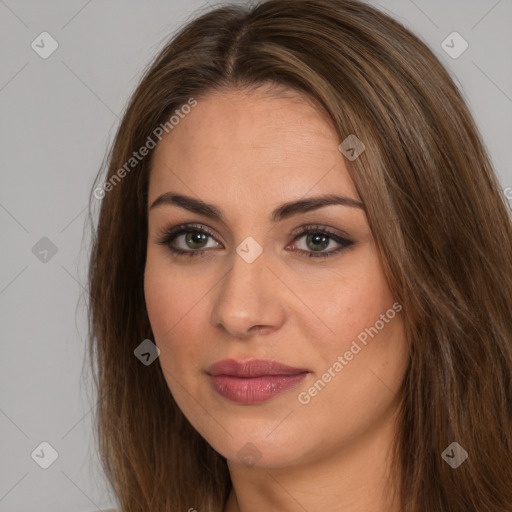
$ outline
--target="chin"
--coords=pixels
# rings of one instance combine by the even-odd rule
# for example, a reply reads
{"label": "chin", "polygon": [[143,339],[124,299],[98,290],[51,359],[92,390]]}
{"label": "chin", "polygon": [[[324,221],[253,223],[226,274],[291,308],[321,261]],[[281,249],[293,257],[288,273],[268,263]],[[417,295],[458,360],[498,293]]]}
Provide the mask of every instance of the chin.
{"label": "chin", "polygon": [[[303,459],[305,447],[299,438],[295,440],[289,431],[278,437],[269,436],[270,429],[266,425],[265,428],[242,435],[237,435],[233,432],[233,437],[226,438],[217,442],[210,442],[211,446],[231,463],[250,467],[269,468],[276,468],[292,465]],[[301,450],[296,449],[301,445]]]}

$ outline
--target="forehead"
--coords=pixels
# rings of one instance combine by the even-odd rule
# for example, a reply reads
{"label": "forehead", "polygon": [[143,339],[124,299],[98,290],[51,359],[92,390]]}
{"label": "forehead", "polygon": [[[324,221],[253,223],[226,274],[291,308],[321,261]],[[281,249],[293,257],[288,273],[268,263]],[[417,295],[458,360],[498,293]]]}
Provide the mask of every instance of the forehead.
{"label": "forehead", "polygon": [[149,201],[167,190],[195,195],[206,201],[214,203],[244,202],[248,208],[266,208],[263,203],[268,200],[268,209],[284,200],[323,193],[339,193],[356,199],[358,196],[338,147],[341,142],[326,113],[318,108],[305,96],[290,90],[277,96],[264,91],[230,90],[215,92],[197,100],[197,105],[158,143],[153,156],[149,190]]}

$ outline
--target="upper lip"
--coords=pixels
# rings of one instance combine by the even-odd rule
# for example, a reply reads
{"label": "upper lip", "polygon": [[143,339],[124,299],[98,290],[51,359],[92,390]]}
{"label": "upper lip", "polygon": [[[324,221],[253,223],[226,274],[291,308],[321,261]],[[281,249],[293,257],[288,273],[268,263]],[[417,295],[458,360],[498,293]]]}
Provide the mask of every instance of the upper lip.
{"label": "upper lip", "polygon": [[243,362],[232,359],[225,359],[215,363],[208,368],[207,373],[212,376],[225,375],[239,377],[256,377],[270,375],[292,375],[307,372],[309,370],[296,368],[282,364],[276,361],[260,359],[254,359]]}

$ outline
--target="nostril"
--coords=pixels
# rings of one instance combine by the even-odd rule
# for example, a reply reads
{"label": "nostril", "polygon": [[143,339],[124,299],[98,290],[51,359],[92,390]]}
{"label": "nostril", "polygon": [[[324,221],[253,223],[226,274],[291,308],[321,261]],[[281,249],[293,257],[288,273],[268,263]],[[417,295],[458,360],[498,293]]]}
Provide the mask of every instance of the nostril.
{"label": "nostril", "polygon": [[253,326],[251,329],[251,331],[255,331],[259,334],[264,335],[269,334],[272,330],[272,328],[267,326],[261,326],[257,325],[259,326]]}

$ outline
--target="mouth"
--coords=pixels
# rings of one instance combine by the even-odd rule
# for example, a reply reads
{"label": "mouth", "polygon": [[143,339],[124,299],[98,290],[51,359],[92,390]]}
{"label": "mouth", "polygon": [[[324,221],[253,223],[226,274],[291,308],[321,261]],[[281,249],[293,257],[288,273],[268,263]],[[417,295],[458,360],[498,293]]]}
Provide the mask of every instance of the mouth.
{"label": "mouth", "polygon": [[228,400],[241,404],[254,404],[264,402],[281,393],[296,387],[310,372],[306,369],[296,368],[273,361],[256,359],[244,362],[229,359],[220,361],[209,367],[207,371],[214,390]]}

